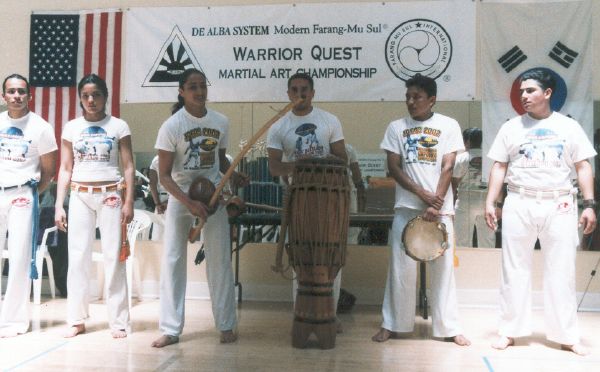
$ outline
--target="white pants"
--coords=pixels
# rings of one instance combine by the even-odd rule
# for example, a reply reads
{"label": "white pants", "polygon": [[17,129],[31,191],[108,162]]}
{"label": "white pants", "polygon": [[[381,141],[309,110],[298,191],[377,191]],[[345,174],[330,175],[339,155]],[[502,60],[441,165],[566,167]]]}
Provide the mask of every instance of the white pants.
{"label": "white pants", "polygon": [[456,234],[456,245],[459,247],[471,247],[473,234],[475,227],[477,234],[477,247],[495,248],[496,239],[495,232],[487,227],[484,215],[485,200],[486,196],[485,190],[459,190],[459,201],[454,222],[454,226]]}
{"label": "white pants", "polygon": [[130,324],[125,261],[120,263],[119,258],[121,238],[121,212],[122,200],[119,192],[92,193],[72,191],[69,202],[68,229],[68,256],[69,262],[67,278],[67,325],[81,325],[89,315],[90,281],[92,263],[92,249],[97,224],[100,228],[101,240],[101,245],[104,261],[105,287],[109,326],[113,330],[130,330]]}
{"label": "white pants", "polygon": [[[161,268],[160,289],[160,319],[159,326],[162,333],[167,335],[178,336],[182,333],[185,315],[185,300],[187,272],[187,260],[188,234],[195,218],[183,204],[174,198],[170,198],[168,207],[165,213],[164,248]],[[205,243],[206,269],[209,290],[212,303],[212,310],[216,328],[220,331],[234,330],[237,322],[233,270],[232,271],[229,226],[225,208],[221,206],[206,222],[202,231]]]}
{"label": "white pants", "polygon": [[6,242],[6,236],[8,230],[9,273],[5,296],[1,306],[0,325],[1,329],[10,328],[9,333],[13,331],[20,334],[28,332],[29,326],[29,309],[31,282],[29,275],[30,269],[32,234],[31,235],[33,198],[30,186],[0,191],[0,249],[4,249]]}
{"label": "white pants", "polygon": [[[396,210],[393,222],[389,267],[382,309],[383,319],[381,327],[393,332],[412,332],[414,328],[416,308],[416,288],[417,262],[406,255],[401,236],[404,228],[408,221],[422,213],[422,211],[402,208]],[[429,271],[431,278],[431,307],[433,337],[451,337],[462,334],[458,321],[458,309],[455,284],[453,260],[454,248],[454,230],[451,216],[442,216],[439,221],[446,225],[450,246],[444,255],[428,263]]]}
{"label": "white pants", "polygon": [[502,227],[502,250],[501,316],[498,334],[509,337],[518,337],[530,335],[532,314],[531,303],[531,271],[535,241],[539,238],[544,265],[543,280],[545,326],[547,338],[558,343],[571,345],[579,342],[575,280],[575,266],[576,250],[579,240],[577,230],[577,207],[571,195],[560,197],[556,200],[550,199],[537,200],[531,197],[522,197],[517,193],[509,192],[504,204]]}

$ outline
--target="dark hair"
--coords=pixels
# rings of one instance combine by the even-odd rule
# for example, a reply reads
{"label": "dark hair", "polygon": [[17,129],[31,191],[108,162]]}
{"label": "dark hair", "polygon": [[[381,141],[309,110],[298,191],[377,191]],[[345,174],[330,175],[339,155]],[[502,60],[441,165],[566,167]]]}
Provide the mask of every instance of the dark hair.
{"label": "dark hair", "polygon": [[17,78],[15,79],[23,80],[26,84],[27,93],[29,94],[30,90],[30,86],[28,80],[23,76],[19,74],[15,73],[6,77],[3,82],[2,87],[3,94],[7,93],[6,92],[6,82],[10,79]]}
{"label": "dark hair", "polygon": [[[182,89],[187,81],[191,75],[198,74],[202,76],[206,81],[207,79],[205,73],[201,71],[194,68],[191,68],[186,70],[180,75],[179,80],[179,88]],[[178,93],[177,101],[171,108],[171,114],[174,114],[180,110],[185,104],[183,97]]]}
{"label": "dark hair", "polygon": [[407,89],[411,87],[416,87],[424,90],[428,97],[437,96],[437,85],[435,80],[429,77],[420,74],[416,74],[411,78],[406,81],[405,85]]}
{"label": "dark hair", "polygon": [[468,128],[463,131],[463,141],[469,141],[469,147],[473,149],[481,148],[482,140],[482,131],[480,128],[476,128],[472,127],[473,128]]}
{"label": "dark hair", "polygon": [[302,79],[308,81],[310,89],[313,90],[314,88],[314,81],[310,75],[306,73],[294,73],[288,80],[287,86],[289,90],[291,83],[291,82],[296,79]]}
{"label": "dark hair", "polygon": [[531,79],[531,80],[535,80],[542,89],[543,90],[550,89],[554,92],[556,85],[556,81],[552,74],[548,70],[540,68],[536,68],[526,72],[521,75],[520,82]]}
{"label": "dark hair", "polygon": [[78,86],[78,94],[80,95],[83,87],[88,84],[92,84],[96,85],[106,98],[108,98],[108,90],[106,82],[101,77],[97,75],[92,73],[85,76],[79,81]]}

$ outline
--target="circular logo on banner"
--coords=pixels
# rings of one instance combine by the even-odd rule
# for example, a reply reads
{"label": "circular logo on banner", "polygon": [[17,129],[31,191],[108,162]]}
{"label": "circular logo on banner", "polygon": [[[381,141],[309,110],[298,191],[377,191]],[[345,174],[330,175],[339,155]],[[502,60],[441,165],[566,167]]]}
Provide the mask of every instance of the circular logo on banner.
{"label": "circular logo on banner", "polygon": [[557,112],[561,110],[566,101],[567,93],[567,87],[563,78],[553,70],[543,67],[538,67],[527,70],[522,73],[513,81],[510,94],[510,100],[513,108],[520,116],[526,113],[521,102],[521,94],[520,90],[521,78],[524,74],[533,70],[542,70],[552,75],[556,82],[556,86],[551,96],[550,103],[551,109]]}
{"label": "circular logo on banner", "polygon": [[418,73],[435,79],[444,73],[450,62],[452,55],[452,43],[449,35],[443,27],[436,22],[425,19],[414,19],[402,23],[391,32],[385,44],[385,51],[386,61],[391,71],[400,79],[405,81]]}

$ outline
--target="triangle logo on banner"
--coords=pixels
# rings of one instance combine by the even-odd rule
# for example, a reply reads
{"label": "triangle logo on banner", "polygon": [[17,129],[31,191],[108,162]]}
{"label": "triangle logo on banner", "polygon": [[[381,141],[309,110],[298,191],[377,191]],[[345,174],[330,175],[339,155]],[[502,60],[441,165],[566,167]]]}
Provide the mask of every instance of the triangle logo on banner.
{"label": "triangle logo on banner", "polygon": [[[160,51],[152,67],[148,73],[142,85],[144,87],[177,87],[180,75],[187,69],[194,68],[203,72],[201,67],[192,50],[179,27],[175,25],[170,35],[167,39]],[[206,85],[211,85],[208,81]]]}

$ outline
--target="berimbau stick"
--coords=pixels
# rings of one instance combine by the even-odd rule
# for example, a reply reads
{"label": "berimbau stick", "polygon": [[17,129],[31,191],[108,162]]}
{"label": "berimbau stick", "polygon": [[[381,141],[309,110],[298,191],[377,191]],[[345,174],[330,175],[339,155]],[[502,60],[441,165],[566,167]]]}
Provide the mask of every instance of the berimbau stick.
{"label": "berimbau stick", "polygon": [[[235,159],[231,163],[227,171],[222,178],[211,198],[207,209],[213,209],[218,200],[219,196],[229,179],[233,174],[238,164],[252,147],[263,135],[271,126],[305,99],[307,97],[302,97],[289,103],[273,117],[261,128],[257,131],[254,135],[242,149]],[[193,242],[197,240],[206,221],[200,217],[198,224],[190,230],[188,237],[189,242]]]}

